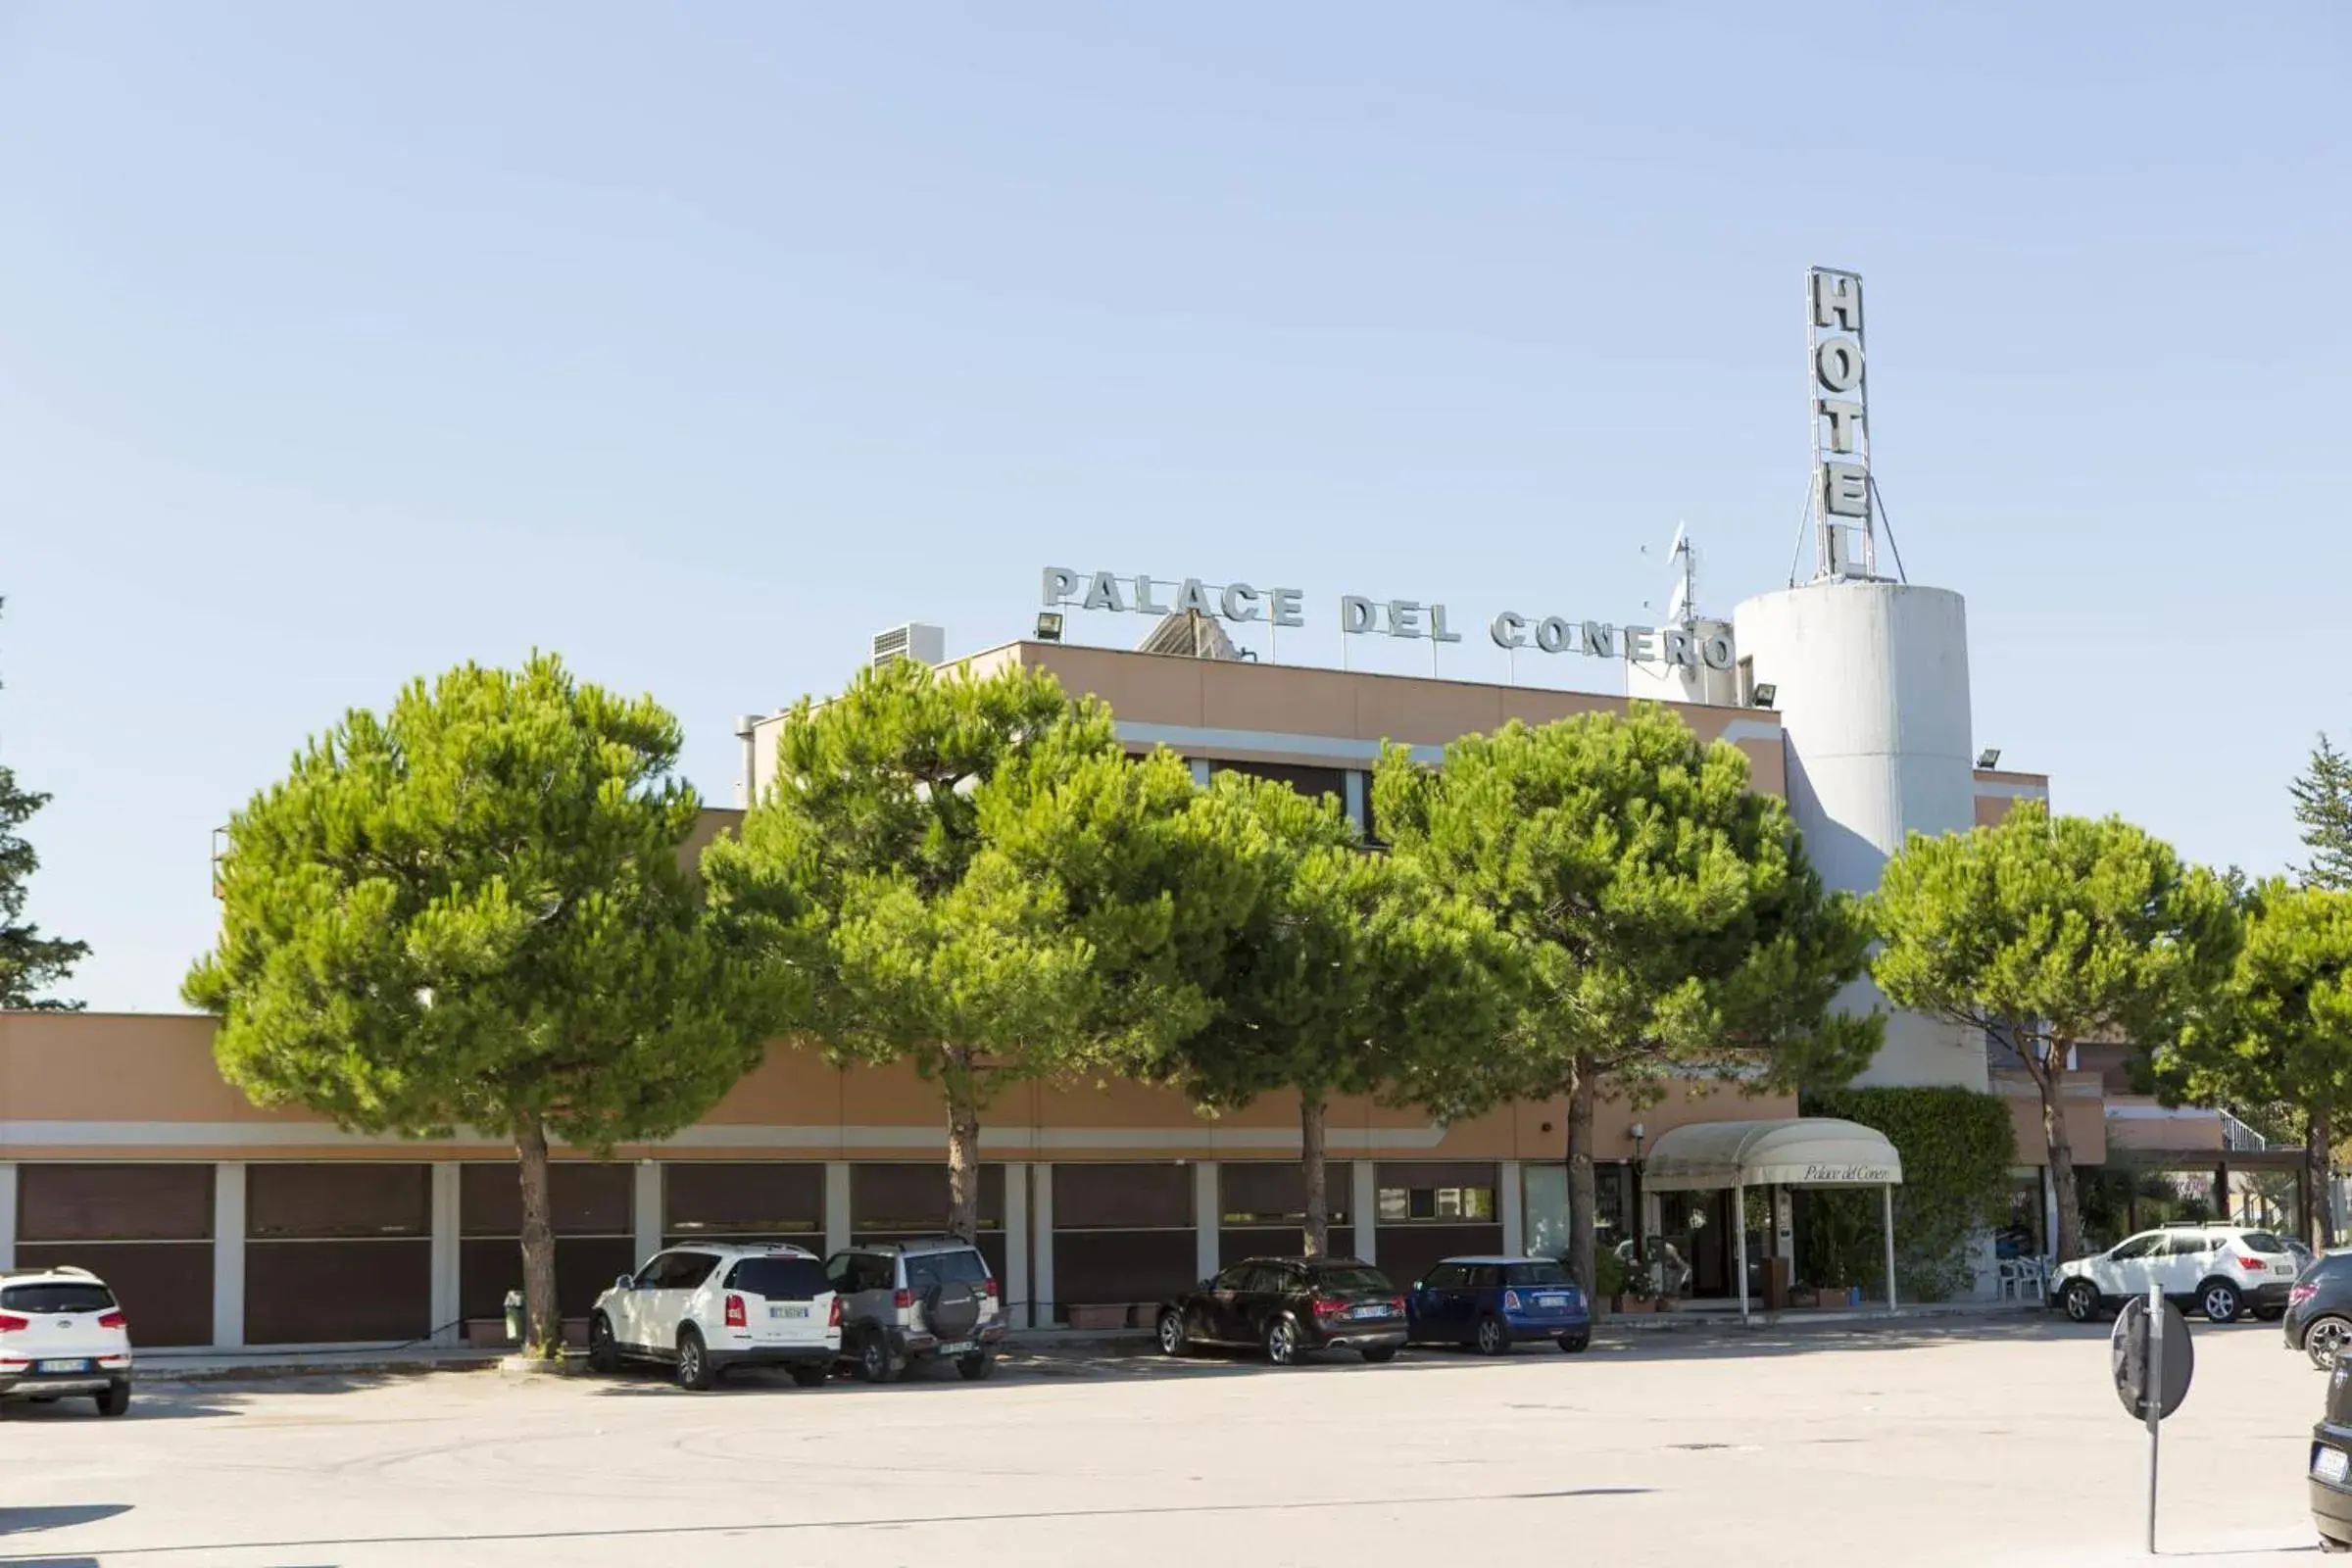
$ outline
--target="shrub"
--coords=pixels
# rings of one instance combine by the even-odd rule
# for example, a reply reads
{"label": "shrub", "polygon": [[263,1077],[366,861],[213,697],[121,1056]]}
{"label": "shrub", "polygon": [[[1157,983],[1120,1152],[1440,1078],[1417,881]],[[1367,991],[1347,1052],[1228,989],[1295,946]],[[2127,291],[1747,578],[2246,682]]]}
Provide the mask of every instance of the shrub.
{"label": "shrub", "polygon": [[[2007,1106],[1997,1096],[1952,1087],[1889,1087],[1809,1091],[1801,1097],[1802,1113],[1849,1120],[1885,1133],[1901,1157],[1904,1178],[1893,1199],[1897,1280],[1902,1296],[1915,1300],[1944,1300],[1968,1290],[1974,1282],[1976,1247],[1982,1235],[2007,1218],[2008,1172],[2016,1159],[2014,1126]],[[1873,1296],[1885,1292],[1882,1200],[1877,1191],[1822,1190],[1805,1194],[1801,1253],[1807,1274],[1823,1284],[1859,1284]]]}

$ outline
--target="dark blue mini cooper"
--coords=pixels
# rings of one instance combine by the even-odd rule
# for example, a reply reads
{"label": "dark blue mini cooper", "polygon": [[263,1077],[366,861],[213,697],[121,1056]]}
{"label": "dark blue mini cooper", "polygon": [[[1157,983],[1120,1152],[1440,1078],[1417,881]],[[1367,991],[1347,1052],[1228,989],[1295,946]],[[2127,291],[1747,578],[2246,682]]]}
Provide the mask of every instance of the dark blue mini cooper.
{"label": "dark blue mini cooper", "polygon": [[1549,1338],[1570,1353],[1586,1351],[1591,1342],[1591,1316],[1586,1298],[1558,1261],[1535,1257],[1470,1256],[1443,1259],[1407,1292],[1409,1342],[1473,1346],[1485,1354],[1506,1354],[1516,1343]]}

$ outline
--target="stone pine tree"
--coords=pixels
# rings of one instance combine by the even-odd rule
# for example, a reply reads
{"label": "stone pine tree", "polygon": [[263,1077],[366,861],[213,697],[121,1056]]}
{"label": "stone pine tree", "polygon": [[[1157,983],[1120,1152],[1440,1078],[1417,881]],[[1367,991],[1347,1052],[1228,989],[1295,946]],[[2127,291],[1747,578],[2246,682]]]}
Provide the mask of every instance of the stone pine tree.
{"label": "stone pine tree", "polygon": [[2154,1050],[2154,1066],[2168,1096],[2284,1119],[2304,1138],[2309,1188],[2314,1200],[2304,1219],[2315,1246],[2333,1247],[2336,1237],[2328,1203],[2332,1139],[2352,1123],[2352,890],[2296,886],[2276,878],[2257,885],[2245,899],[2243,943],[2225,982],[2190,1011],[2186,1026]]}
{"label": "stone pine tree", "polygon": [[1939,838],[1915,835],[1885,868],[1871,913],[1883,943],[1872,963],[1874,977],[1892,1003],[2011,1040],[2040,1098],[2047,1153],[2058,1208],[2058,1246],[2063,1258],[2082,1255],[2078,1186],[2061,1096],[2067,1054],[2081,1041],[2116,1035],[2140,1043],[2165,1040],[2227,974],[2237,942],[2237,918],[2224,879],[2183,863],[2167,844],[2117,818],[2052,817],[2042,803],[2026,800],[1996,824]]}
{"label": "stone pine tree", "polygon": [[793,1011],[772,977],[731,960],[685,856],[701,806],[675,772],[680,727],[659,705],[577,682],[553,656],[535,656],[518,671],[467,665],[405,689],[384,715],[358,710],[296,756],[289,775],[257,795],[229,823],[220,944],[186,977],[186,1000],[221,1016],[216,1050],[223,1074],[260,1103],[304,1103],[349,1128],[429,1137],[463,1126],[512,1143],[517,1154],[529,1352],[554,1356],[562,1346],[549,1195],[550,1138],[597,1152],[669,1135],[696,1119],[760,1059],[764,1035]]}
{"label": "stone pine tree", "polygon": [[21,786],[12,767],[0,763],[0,1009],[78,1010],[81,1004],[47,996],[47,990],[65,980],[88,952],[87,944],[43,935],[38,925],[24,919],[30,879],[39,866],[38,855],[21,830],[52,798]]}
{"label": "stone pine tree", "polygon": [[1506,1021],[1509,955],[1485,908],[1434,887],[1410,862],[1367,853],[1354,826],[1329,798],[1306,799],[1285,783],[1227,771],[1216,778],[1208,797],[1224,842],[1258,872],[1258,892],[1215,967],[1210,1021],[1177,1046],[1149,1075],[1171,1079],[1204,1110],[1231,1111],[1270,1092],[1295,1091],[1299,1099],[1304,1202],[1302,1249],[1308,1256],[1328,1251],[1327,1120],[1333,1097],[1368,1095],[1392,1103],[1453,1097],[1451,1081],[1491,1052]]}
{"label": "stone pine tree", "polygon": [[1515,721],[1490,736],[1454,742],[1433,773],[1394,748],[1381,760],[1375,788],[1376,821],[1400,858],[1486,909],[1510,946],[1522,998],[1506,1046],[1453,1080],[1469,1110],[1504,1096],[1566,1097],[1570,1266],[1589,1291],[1594,1283],[1594,1103],[1603,1092],[1653,1102],[1676,1076],[1736,1075],[1756,1088],[1835,1087],[1870,1061],[1883,1035],[1883,1016],[1840,1014],[1833,1000],[1863,971],[1869,933],[1856,901],[1823,890],[1782,800],[1750,789],[1746,757],[1729,743],[1703,743],[1665,708],[1637,702],[1626,714],[1594,713],[1531,728]]}
{"label": "stone pine tree", "polygon": [[2322,733],[2303,773],[2290,784],[2295,817],[2302,829],[2302,841],[2311,854],[2303,879],[2316,886],[2340,889],[2352,888],[2352,759],[2336,750],[2326,733]]}
{"label": "stone pine tree", "polygon": [[747,814],[739,841],[714,846],[705,862],[726,921],[775,968],[805,976],[811,1004],[804,1033],[835,1062],[906,1062],[942,1092],[953,1231],[976,1237],[981,1117],[995,1096],[1019,1081],[1080,1078],[1147,1057],[1207,1017],[1206,991],[1179,955],[1213,952],[1214,943],[1188,939],[1195,920],[1216,928],[1250,900],[1247,868],[1219,867],[1188,765],[1169,754],[1128,759],[1101,703],[1071,701],[1050,673],[1014,666],[971,676],[904,661],[858,673],[846,692],[824,703],[803,700],[781,725],[775,781]]}

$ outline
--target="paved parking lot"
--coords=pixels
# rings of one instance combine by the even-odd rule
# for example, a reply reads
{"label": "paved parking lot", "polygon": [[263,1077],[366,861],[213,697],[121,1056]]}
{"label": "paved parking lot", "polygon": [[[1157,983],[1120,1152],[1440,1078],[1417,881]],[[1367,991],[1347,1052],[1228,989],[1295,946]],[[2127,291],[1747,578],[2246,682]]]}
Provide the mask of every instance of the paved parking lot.
{"label": "paved parking lot", "polygon": [[[1348,1359],[1284,1373],[1241,1361],[1172,1364],[1135,1357],[1031,1359],[979,1386],[947,1379],[800,1391],[779,1380],[696,1397],[644,1378],[509,1380],[490,1372],[144,1388],[130,1417],[108,1422],[65,1407],[0,1407],[0,1562],[155,1565],[754,1564],[1421,1564],[1562,1557],[1632,1564],[2095,1564],[2138,1557],[2146,1445],[2108,1384],[2104,1335],[2037,1320],[1659,1336],[1575,1357],[1531,1348],[1502,1363],[1428,1350],[1377,1369]],[[2265,1326],[2197,1328],[2196,1388],[2167,1432],[2165,1547],[2208,1565],[2309,1558],[2300,1471],[2323,1382]]]}

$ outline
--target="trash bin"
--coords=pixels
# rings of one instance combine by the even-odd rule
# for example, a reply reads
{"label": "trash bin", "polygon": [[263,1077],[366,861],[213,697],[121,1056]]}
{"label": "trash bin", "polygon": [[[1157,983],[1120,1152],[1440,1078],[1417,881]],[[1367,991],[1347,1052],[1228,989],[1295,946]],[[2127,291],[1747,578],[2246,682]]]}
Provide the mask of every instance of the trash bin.
{"label": "trash bin", "polygon": [[504,1300],[506,1338],[511,1345],[521,1345],[524,1340],[525,1298],[520,1290],[510,1290]]}

